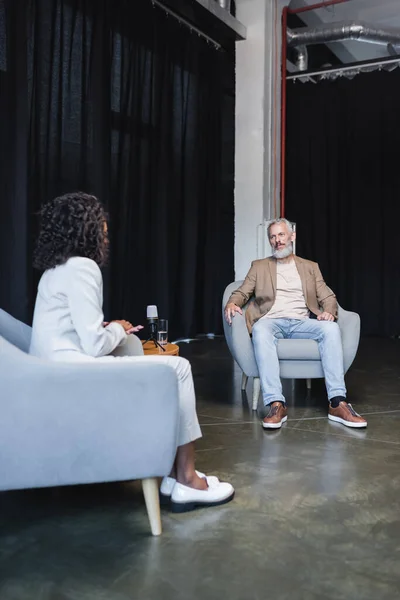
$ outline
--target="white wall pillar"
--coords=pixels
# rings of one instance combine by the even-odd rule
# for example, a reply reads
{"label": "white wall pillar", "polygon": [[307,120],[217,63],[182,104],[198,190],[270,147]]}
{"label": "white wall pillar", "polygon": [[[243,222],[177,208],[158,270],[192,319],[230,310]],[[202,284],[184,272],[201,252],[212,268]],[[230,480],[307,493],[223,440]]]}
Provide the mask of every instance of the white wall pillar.
{"label": "white wall pillar", "polygon": [[257,227],[263,220],[279,216],[280,164],[280,97],[281,75],[281,16],[283,7],[290,2],[285,0],[236,0],[237,19],[247,27],[247,40],[236,43],[236,124],[235,177],[235,273],[236,279],[242,279],[248,271],[251,261],[257,258]]}

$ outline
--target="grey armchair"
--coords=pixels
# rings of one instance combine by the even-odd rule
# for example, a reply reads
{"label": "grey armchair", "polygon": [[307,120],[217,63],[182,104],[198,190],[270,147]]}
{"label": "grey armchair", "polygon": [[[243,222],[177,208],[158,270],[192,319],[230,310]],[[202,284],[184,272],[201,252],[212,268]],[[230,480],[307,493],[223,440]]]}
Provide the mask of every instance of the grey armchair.
{"label": "grey armchair", "polygon": [[[277,348],[280,366],[280,375],[282,379],[307,379],[307,387],[311,387],[311,379],[324,378],[317,341],[312,340],[279,340]],[[228,347],[233,357],[243,372],[242,381],[242,389],[246,388],[248,377],[254,377],[253,390],[253,410],[257,409],[260,392],[260,380],[252,343],[245,322],[246,305],[243,309],[243,316],[236,314],[230,327],[226,322],[223,314],[224,332]],[[353,362],[358,348],[360,335],[360,318],[358,314],[344,310],[339,305],[338,318],[338,323],[341,333],[343,348],[345,373],[347,372]],[[243,282],[237,281],[228,285],[223,296],[222,313],[230,296]]]}
{"label": "grey armchair", "polygon": [[[109,363],[90,362],[77,364],[48,362],[28,355],[31,329],[0,309],[0,489],[5,490],[139,479],[142,484],[148,514],[153,535],[160,535],[161,529],[158,482],[156,478],[167,475],[170,471],[176,454],[178,426],[178,392],[176,375],[171,367],[158,364],[135,364],[116,360]],[[143,352],[140,341],[133,336],[129,343],[134,345],[137,353]]]}

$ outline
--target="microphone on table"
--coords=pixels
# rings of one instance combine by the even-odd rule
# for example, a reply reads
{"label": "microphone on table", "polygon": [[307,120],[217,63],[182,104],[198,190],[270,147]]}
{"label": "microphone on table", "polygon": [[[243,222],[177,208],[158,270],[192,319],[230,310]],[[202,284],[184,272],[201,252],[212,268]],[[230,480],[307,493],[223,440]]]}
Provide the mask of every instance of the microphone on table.
{"label": "microphone on table", "polygon": [[165,352],[165,348],[160,344],[157,339],[158,325],[158,311],[156,305],[147,305],[147,319],[150,332],[150,337],[145,343],[152,341],[157,348],[157,346]]}
{"label": "microphone on table", "polygon": [[158,313],[157,306],[155,305],[150,305],[148,306],[147,307],[147,319],[150,331],[152,335],[156,335],[157,334],[158,326]]}

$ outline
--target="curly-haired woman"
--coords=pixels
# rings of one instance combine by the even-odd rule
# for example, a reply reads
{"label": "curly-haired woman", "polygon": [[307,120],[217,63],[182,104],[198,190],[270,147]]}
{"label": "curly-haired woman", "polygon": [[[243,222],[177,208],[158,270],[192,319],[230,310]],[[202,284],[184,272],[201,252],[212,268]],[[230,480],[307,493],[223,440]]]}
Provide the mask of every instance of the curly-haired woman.
{"label": "curly-haired woman", "polygon": [[194,469],[194,441],[202,436],[195,408],[195,395],[190,364],[186,359],[179,357],[111,356],[112,352],[127,341],[129,334],[140,330],[141,326],[134,327],[130,322],[122,320],[105,323],[102,309],[103,299],[103,285],[100,267],[105,264],[108,252],[107,221],[103,207],[96,197],[80,192],[59,196],[44,206],[41,212],[41,226],[34,257],[34,267],[45,271],[39,283],[32,329],[31,353],[39,357],[56,361],[152,361],[158,361],[171,365],[175,370],[178,381],[180,409],[179,441],[173,473],[163,480],[160,492],[165,496],[170,496],[175,510],[190,510],[197,506],[210,506],[230,501],[235,493],[230,483],[221,482],[215,477],[207,477]]}

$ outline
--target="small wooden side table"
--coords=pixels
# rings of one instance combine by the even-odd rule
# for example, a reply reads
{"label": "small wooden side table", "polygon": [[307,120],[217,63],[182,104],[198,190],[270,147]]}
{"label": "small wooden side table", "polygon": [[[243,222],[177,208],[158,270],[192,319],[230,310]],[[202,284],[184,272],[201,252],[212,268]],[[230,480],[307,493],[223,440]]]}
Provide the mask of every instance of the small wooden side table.
{"label": "small wooden side table", "polygon": [[143,349],[146,356],[156,355],[159,356],[173,356],[171,355],[179,356],[179,346],[175,344],[168,343],[164,345],[165,351],[160,348],[154,344],[155,343],[151,341],[143,344]]}

